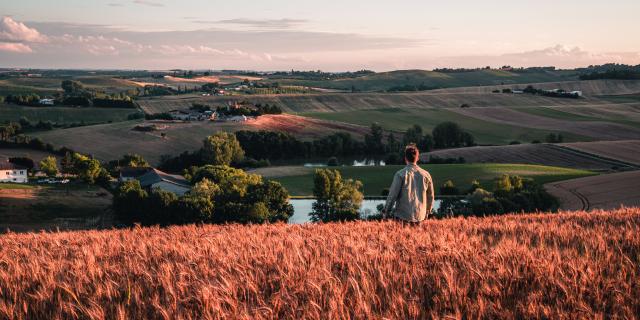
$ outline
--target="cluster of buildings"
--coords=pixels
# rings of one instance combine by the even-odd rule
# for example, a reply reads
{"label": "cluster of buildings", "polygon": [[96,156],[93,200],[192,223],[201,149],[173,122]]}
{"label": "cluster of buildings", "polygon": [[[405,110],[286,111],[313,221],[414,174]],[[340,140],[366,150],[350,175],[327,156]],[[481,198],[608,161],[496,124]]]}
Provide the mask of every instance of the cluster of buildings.
{"label": "cluster of buildings", "polygon": [[[189,110],[172,110],[168,112],[168,113],[173,120],[188,121],[203,121],[207,120],[212,121],[219,121],[244,122],[249,119],[246,115],[228,115],[222,114],[216,111],[206,110],[207,111]],[[241,105],[236,102],[229,102],[227,105],[227,111],[230,112],[241,108]]]}

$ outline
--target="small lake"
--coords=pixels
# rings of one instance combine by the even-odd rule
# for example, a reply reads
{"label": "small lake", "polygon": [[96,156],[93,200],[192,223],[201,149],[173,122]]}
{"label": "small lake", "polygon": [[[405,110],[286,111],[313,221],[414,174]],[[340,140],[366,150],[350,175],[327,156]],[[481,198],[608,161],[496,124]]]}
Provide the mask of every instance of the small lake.
{"label": "small lake", "polygon": [[[304,223],[311,222],[309,214],[312,210],[312,204],[316,201],[313,199],[291,199],[290,202],[294,208],[294,214],[290,218],[288,222],[292,224],[300,224]],[[380,199],[365,199],[362,204],[361,209],[361,215],[364,217],[369,216],[367,215],[377,214],[377,206],[380,204],[384,204],[386,200]],[[440,205],[440,200],[435,200],[434,210],[438,209]]]}

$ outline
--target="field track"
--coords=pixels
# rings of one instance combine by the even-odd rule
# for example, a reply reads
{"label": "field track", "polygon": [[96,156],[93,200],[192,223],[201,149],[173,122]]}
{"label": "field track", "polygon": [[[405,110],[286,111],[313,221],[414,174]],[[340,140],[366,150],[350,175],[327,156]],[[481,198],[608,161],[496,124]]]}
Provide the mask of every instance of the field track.
{"label": "field track", "polygon": [[[598,170],[610,170],[615,167],[620,168],[628,168],[630,164],[626,162],[627,157],[616,157],[613,151],[608,153],[602,153],[597,156],[590,155],[588,149],[594,149],[589,147],[593,142],[576,144],[584,147],[584,152],[576,152],[571,150],[574,144],[563,144],[564,147],[548,144],[528,144],[497,146],[481,146],[465,148],[438,150],[423,154],[423,160],[427,160],[431,156],[442,158],[456,158],[463,157],[467,163],[512,163],[535,164],[583,169]],[[622,150],[618,154],[627,155]],[[614,143],[614,142],[595,143],[599,144]],[[616,150],[615,147],[610,147],[609,150]]]}
{"label": "field track", "polygon": [[364,222],[294,225],[216,226],[212,225],[139,228],[117,230],[26,234],[7,234],[0,236],[0,319],[275,319],[449,319],[634,319],[640,309],[640,208],[619,210],[552,214],[513,215],[485,218],[431,220],[417,226],[404,226],[395,222]]}
{"label": "field track", "polygon": [[[234,132],[241,130],[247,130],[256,131],[261,130],[287,132],[295,135],[298,139],[309,140],[324,137],[335,132],[347,132],[357,139],[362,139],[363,135],[369,131],[367,127],[333,121],[321,120],[284,114],[282,115],[267,115],[241,123],[235,122],[221,122],[199,121],[190,122],[170,121],[148,121],[143,124],[150,124],[154,123],[162,126],[162,130],[143,132],[131,130],[136,126],[144,123],[139,121],[131,121],[42,132],[35,135],[57,147],[65,146],[77,151],[90,154],[103,161],[118,159],[123,155],[129,153],[136,153],[141,155],[148,161],[154,165],[158,164],[162,155],[171,155],[175,156],[185,151],[193,151],[199,149],[202,145],[202,141],[208,136],[220,131]],[[163,132],[166,136],[162,137]]]}
{"label": "field track", "polygon": [[615,209],[621,206],[632,206],[636,207],[640,206],[640,171],[631,171],[574,179],[546,184],[545,187],[549,192],[560,200],[562,209],[567,210]]}

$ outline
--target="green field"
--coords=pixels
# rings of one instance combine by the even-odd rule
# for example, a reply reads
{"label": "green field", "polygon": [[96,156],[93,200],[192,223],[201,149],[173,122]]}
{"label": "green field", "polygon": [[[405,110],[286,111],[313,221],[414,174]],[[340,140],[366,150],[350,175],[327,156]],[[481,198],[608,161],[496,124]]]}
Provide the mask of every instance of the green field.
{"label": "green field", "polygon": [[579,121],[603,121],[636,127],[640,127],[640,117],[638,113],[638,107],[628,105],[621,104],[617,105],[610,105],[599,107],[585,107],[587,106],[564,108],[566,107],[528,107],[518,108],[518,111],[522,111],[534,115],[546,117],[560,120]]}
{"label": "green field", "polygon": [[125,121],[130,114],[138,113],[138,110],[134,109],[102,108],[53,107],[28,107],[11,104],[0,104],[0,123],[10,121],[19,121],[21,117],[26,117],[30,122],[49,121],[59,124],[83,123],[88,124],[114,122]]}
{"label": "green field", "polygon": [[33,189],[34,187],[35,186],[27,184],[11,183],[0,183],[0,190],[20,190]]}
{"label": "green field", "polygon": [[378,73],[352,78],[329,80],[309,80],[277,78],[267,80],[287,85],[297,85],[333,89],[349,90],[353,87],[360,91],[384,91],[396,86],[410,85],[417,86],[422,85],[432,88],[443,88],[492,85],[547,82],[577,80],[576,73],[572,71],[541,71],[521,73],[497,70],[481,70],[466,72],[446,73],[422,70],[401,70],[395,71]]}
{"label": "green field", "polygon": [[[536,140],[544,141],[544,137],[550,133],[549,131],[493,123],[466,116],[444,109],[391,108],[381,109],[363,110],[336,112],[325,112],[303,113],[302,115],[320,119],[338,121],[368,126],[375,122],[379,123],[384,129],[402,132],[414,124],[420,125],[425,132],[431,132],[434,127],[440,123],[447,121],[457,122],[464,129],[474,135],[477,143],[482,144],[507,144],[514,140],[525,142]],[[589,138],[562,131],[560,129],[556,132],[562,132],[567,141],[591,141]]]}
{"label": "green field", "polygon": [[[471,182],[475,179],[479,180],[484,188],[492,189],[493,179],[504,174],[517,175],[533,179],[538,183],[542,184],[557,181],[593,175],[596,174],[590,171],[547,166],[514,164],[444,164],[440,165],[420,165],[430,172],[436,185],[436,194],[441,185],[447,180],[452,180],[459,188],[464,189],[469,187]],[[403,166],[385,166],[383,167],[341,167],[337,168],[345,178],[350,178],[359,180],[363,183],[365,196],[380,196],[382,191],[390,186],[394,173]],[[296,175],[284,176],[271,176],[268,169],[258,170],[257,173],[264,174],[266,178],[281,182],[293,196],[311,196],[313,187],[313,175],[315,168],[295,168]]]}

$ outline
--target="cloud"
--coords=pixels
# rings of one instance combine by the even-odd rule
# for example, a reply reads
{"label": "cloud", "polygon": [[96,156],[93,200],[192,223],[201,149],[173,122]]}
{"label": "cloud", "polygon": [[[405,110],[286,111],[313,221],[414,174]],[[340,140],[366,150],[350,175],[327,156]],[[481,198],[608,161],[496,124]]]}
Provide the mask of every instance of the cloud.
{"label": "cloud", "polygon": [[217,20],[197,20],[191,21],[195,23],[206,24],[218,24],[239,25],[254,28],[265,29],[263,28],[274,29],[287,29],[304,24],[308,22],[308,20],[298,19],[290,19],[286,18],[280,19],[255,19],[235,18],[237,19]]}
{"label": "cloud", "polygon": [[47,37],[43,35],[37,30],[33,28],[27,27],[24,23],[18,22],[14,20],[9,16],[5,16],[0,23],[0,40],[7,42],[19,42],[42,43],[47,42]]}
{"label": "cloud", "polygon": [[640,63],[640,53],[636,52],[602,53],[591,52],[576,46],[558,45],[553,46],[541,49],[497,55],[474,55],[450,57],[444,57],[437,59],[438,63],[435,67],[480,67],[488,65],[496,67],[496,66],[509,65],[517,67],[542,66],[555,66],[561,68],[571,68],[610,63],[619,63],[636,64]]}
{"label": "cloud", "polygon": [[120,3],[118,3],[112,2],[114,3],[109,3],[106,5],[113,7],[124,7],[124,4]]}
{"label": "cloud", "polygon": [[153,7],[164,7],[164,4],[159,2],[148,0],[133,0],[132,2],[136,4],[148,6]]}
{"label": "cloud", "polygon": [[0,42],[0,51],[10,52],[17,53],[32,53],[33,51],[30,47],[24,44],[20,43],[16,43]]}

